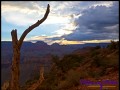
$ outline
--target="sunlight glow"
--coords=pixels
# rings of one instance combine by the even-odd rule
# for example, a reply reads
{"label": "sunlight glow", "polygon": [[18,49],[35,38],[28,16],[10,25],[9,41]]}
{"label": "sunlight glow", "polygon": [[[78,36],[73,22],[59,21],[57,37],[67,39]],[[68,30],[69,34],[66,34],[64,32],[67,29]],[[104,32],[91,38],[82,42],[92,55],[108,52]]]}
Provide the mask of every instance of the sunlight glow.
{"label": "sunlight glow", "polygon": [[72,32],[78,27],[73,24],[75,23],[69,23],[65,25],[66,26],[54,32],[55,33],[58,35],[62,36],[63,35],[67,35],[72,33]]}
{"label": "sunlight glow", "polygon": [[59,44],[63,45],[74,44],[85,44],[83,42],[79,41],[72,41],[64,40]]}
{"label": "sunlight glow", "polygon": [[[11,38],[10,33],[12,27],[17,29],[18,31],[18,37],[20,36],[23,31],[21,30],[25,30],[28,27],[33,24],[40,19],[42,19],[45,13],[47,4],[49,3],[50,7],[50,12],[47,18],[43,24],[36,28],[36,31],[31,32],[30,36],[25,38],[25,41],[35,41],[40,40],[46,42],[47,44],[51,44],[56,42],[60,44],[74,44],[93,43],[99,43],[110,42],[112,38],[113,39],[118,38],[119,34],[118,36],[119,28],[118,30],[119,24],[120,23],[114,23],[112,26],[110,21],[115,22],[117,21],[118,13],[117,8],[118,10],[118,2],[111,1],[109,2],[105,1],[85,2],[68,2],[64,1],[58,2],[36,2],[32,1],[28,2],[3,2],[3,0],[1,6],[2,30],[2,40],[6,41],[9,40],[10,42]],[[102,12],[101,17],[106,17],[103,21],[103,23],[106,22],[105,25],[101,25],[101,23],[99,23],[98,16],[99,12]],[[73,41],[65,40],[64,38],[68,36],[71,37]],[[95,10],[95,16],[92,14],[90,10],[94,10],[90,8],[94,8]],[[105,32],[101,35],[97,36],[94,36],[94,34],[101,34],[100,32]],[[99,25],[97,24],[99,24],[104,27],[100,27],[100,28],[104,30],[99,31]],[[86,40],[79,35],[85,35],[86,39]],[[94,37],[90,38],[89,39],[89,34],[93,35]],[[96,40],[98,39],[103,39],[105,40]],[[73,36],[78,35],[76,38]],[[80,41],[75,41],[77,40],[82,40]],[[93,15],[93,16],[90,17],[90,15]],[[112,17],[112,13],[114,17]],[[104,35],[105,36],[107,37],[104,38]],[[107,17],[105,16],[108,16],[108,19]],[[100,38],[102,37],[103,35],[103,38]],[[102,9],[104,8],[105,10]],[[88,34],[88,38],[87,36]]]}
{"label": "sunlight glow", "polygon": [[65,17],[61,15],[62,16],[58,15],[50,14],[48,18],[45,22],[44,24],[64,24],[69,23],[71,18],[68,16]]}
{"label": "sunlight glow", "polygon": [[[104,40],[90,40],[82,41],[80,42],[87,43],[103,43],[107,42],[107,43],[111,42],[111,39],[108,39]],[[118,39],[113,40],[116,41],[118,41]]]}

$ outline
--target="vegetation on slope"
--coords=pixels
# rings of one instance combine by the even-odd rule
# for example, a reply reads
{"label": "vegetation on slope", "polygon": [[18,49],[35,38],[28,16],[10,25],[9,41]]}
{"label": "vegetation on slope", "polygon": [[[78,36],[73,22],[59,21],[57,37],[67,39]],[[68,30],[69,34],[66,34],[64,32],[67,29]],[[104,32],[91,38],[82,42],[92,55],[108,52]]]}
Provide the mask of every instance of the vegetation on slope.
{"label": "vegetation on slope", "polygon": [[[110,43],[107,47],[103,48],[99,47],[101,46],[95,46],[97,47],[87,49],[87,52],[82,52],[79,50],[76,52],[71,53],[73,54],[65,55],[61,60],[59,57],[55,56],[53,56],[53,61],[52,59],[53,64],[49,73],[45,73],[44,75],[45,79],[41,85],[36,89],[39,90],[76,90],[76,88],[81,87],[81,85],[80,80],[83,79],[97,80],[99,79],[100,80],[104,79],[104,80],[109,78],[110,79],[118,80],[118,75],[119,51],[119,41],[117,42],[111,41],[111,45]],[[34,78],[34,80],[28,81],[27,83],[28,87],[30,84],[39,78]]]}

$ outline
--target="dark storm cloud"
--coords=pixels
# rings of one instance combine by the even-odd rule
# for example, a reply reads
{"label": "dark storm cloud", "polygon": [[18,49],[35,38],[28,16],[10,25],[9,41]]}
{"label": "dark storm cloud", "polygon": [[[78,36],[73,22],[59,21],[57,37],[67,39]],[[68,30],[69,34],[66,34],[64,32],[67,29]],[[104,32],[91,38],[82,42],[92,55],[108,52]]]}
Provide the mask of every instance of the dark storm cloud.
{"label": "dark storm cloud", "polygon": [[99,6],[93,7],[87,9],[83,11],[82,12],[82,16],[81,16],[75,20],[75,22],[78,26],[78,28],[72,33],[63,37],[68,40],[94,40],[98,39],[96,40],[111,39],[118,39],[119,31],[119,11],[118,6],[119,8],[118,2],[114,2],[112,6],[111,7],[101,6],[103,5]]}

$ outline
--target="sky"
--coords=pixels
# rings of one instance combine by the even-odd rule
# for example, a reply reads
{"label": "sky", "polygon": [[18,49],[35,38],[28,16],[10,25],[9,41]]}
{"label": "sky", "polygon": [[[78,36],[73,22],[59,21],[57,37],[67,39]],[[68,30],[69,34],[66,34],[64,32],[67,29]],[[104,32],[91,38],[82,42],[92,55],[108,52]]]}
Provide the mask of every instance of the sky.
{"label": "sky", "polygon": [[25,41],[30,41],[34,43],[35,42],[40,40],[45,42],[50,45],[54,43],[58,43],[62,45],[71,44],[75,44],[94,43],[109,42],[112,40],[119,40],[119,2],[117,1],[2,1],[1,4],[1,37],[2,41],[11,41],[11,32],[13,29],[17,29],[18,39],[19,39],[23,32],[30,26],[39,20],[44,16],[48,3],[50,6],[50,12],[47,18],[41,25],[37,27],[29,33],[28,34],[24,40]]}

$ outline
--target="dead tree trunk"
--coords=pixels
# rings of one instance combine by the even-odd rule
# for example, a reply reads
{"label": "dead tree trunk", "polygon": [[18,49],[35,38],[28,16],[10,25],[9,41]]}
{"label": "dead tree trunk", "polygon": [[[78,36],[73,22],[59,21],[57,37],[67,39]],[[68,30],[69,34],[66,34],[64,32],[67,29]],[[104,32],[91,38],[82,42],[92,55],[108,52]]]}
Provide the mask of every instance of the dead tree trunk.
{"label": "dead tree trunk", "polygon": [[19,68],[20,60],[20,50],[18,44],[17,34],[17,30],[12,30],[11,34],[12,36],[13,52],[13,56],[12,60],[13,58],[12,62],[12,66],[11,69],[12,67],[11,76],[10,89],[12,90],[16,89],[14,90],[19,90],[19,78],[20,72]]}
{"label": "dead tree trunk", "polygon": [[44,80],[44,66],[42,64],[40,67],[40,71],[39,84],[41,84]]}
{"label": "dead tree trunk", "polygon": [[50,8],[49,4],[48,4],[46,12],[44,16],[41,20],[39,20],[34,24],[29,27],[29,28],[24,31],[19,40],[17,38],[17,30],[12,30],[11,33],[12,38],[13,50],[12,66],[11,69],[12,67],[11,74],[10,89],[11,90],[20,90],[19,80],[20,72],[20,49],[22,45],[24,39],[28,33],[38,26],[45,21],[50,11]]}
{"label": "dead tree trunk", "polygon": [[40,73],[39,80],[38,80],[30,86],[27,90],[37,90],[38,86],[39,88],[40,86],[44,80],[44,66],[42,64],[40,67]]}

